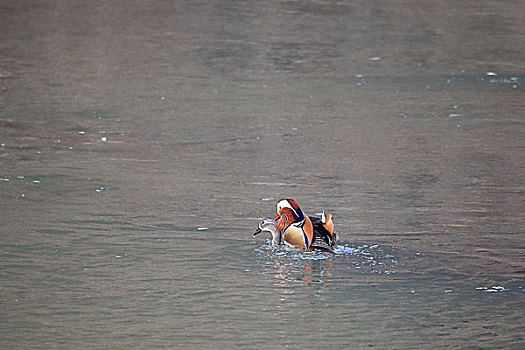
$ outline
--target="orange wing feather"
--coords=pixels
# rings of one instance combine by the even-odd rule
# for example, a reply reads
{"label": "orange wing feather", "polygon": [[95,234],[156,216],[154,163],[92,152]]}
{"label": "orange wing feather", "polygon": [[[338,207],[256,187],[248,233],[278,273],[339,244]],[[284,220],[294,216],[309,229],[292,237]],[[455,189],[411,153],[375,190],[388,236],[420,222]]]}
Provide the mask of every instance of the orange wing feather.
{"label": "orange wing feather", "polygon": [[303,229],[307,236],[309,241],[309,246],[306,248],[310,248],[310,246],[313,242],[313,235],[314,237],[313,230],[313,226],[311,221],[308,216],[305,215],[305,222],[303,228]]}
{"label": "orange wing feather", "polygon": [[332,216],[331,214],[327,214],[326,217],[326,221],[323,225],[330,233],[332,236],[332,237],[334,236],[333,232],[334,228],[334,225],[332,220]]}

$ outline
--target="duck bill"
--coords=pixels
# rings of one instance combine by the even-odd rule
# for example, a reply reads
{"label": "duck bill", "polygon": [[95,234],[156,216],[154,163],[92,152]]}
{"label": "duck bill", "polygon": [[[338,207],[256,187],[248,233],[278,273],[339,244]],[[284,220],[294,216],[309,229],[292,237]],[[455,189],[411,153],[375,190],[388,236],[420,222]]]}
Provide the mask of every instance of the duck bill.
{"label": "duck bill", "polygon": [[278,213],[277,213],[273,220],[276,221],[280,218],[281,215]]}
{"label": "duck bill", "polygon": [[252,234],[252,236],[256,236],[258,234],[262,232],[263,231],[259,228],[257,228]]}

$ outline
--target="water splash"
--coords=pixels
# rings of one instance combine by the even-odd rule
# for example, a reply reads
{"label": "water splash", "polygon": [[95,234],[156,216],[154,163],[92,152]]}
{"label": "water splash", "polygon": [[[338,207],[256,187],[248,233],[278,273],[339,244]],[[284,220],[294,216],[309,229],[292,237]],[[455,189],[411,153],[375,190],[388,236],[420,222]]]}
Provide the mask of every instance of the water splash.
{"label": "water splash", "polygon": [[255,252],[261,255],[266,255],[272,259],[282,259],[282,261],[300,261],[336,259],[345,259],[347,264],[349,263],[355,269],[362,269],[371,273],[390,274],[396,273],[395,269],[399,264],[397,258],[390,252],[395,248],[389,247],[384,247],[377,244],[371,245],[361,245],[357,246],[347,243],[343,243],[339,244],[334,247],[333,253],[315,250],[313,251],[306,251],[302,249],[285,245],[277,246],[272,246],[270,240],[267,240],[266,244],[255,249]]}
{"label": "water splash", "polygon": [[515,89],[520,87],[520,81],[519,77],[515,76],[505,77],[500,77],[497,73],[493,72],[487,72],[486,75],[488,77],[488,81],[492,84],[506,84],[511,85],[511,87]]}
{"label": "water splash", "polygon": [[504,287],[505,286],[498,285],[494,285],[491,287],[482,286],[475,288],[478,290],[489,293],[496,293],[509,291],[510,290]]}
{"label": "water splash", "polygon": [[334,250],[334,254],[339,255],[349,255],[353,254],[356,250],[355,248],[349,247],[345,245],[337,245],[335,249]]}

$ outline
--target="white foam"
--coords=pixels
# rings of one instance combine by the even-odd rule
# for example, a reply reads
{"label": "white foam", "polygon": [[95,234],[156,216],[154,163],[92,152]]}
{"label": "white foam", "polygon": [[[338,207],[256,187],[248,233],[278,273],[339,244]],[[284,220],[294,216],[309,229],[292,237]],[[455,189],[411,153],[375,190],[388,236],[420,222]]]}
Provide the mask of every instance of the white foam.
{"label": "white foam", "polygon": [[481,290],[488,293],[492,293],[505,292],[509,290],[505,287],[500,285],[493,285],[493,286],[489,288],[490,287],[481,286],[476,288],[476,290]]}

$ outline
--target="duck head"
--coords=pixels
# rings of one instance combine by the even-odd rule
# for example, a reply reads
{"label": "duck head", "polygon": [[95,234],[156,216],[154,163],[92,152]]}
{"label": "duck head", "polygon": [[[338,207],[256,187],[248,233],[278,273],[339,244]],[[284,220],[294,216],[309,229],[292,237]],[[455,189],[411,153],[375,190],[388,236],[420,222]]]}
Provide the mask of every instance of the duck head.
{"label": "duck head", "polygon": [[281,243],[281,232],[276,226],[276,221],[272,219],[265,219],[260,222],[259,223],[257,229],[251,234],[254,236],[260,233],[265,231],[271,233],[272,237],[272,244],[273,246],[280,245]]}
{"label": "duck head", "polygon": [[304,220],[304,215],[298,204],[295,200],[291,199],[281,199],[276,206],[276,215],[274,219],[277,223],[276,227],[282,231],[290,225],[290,224]]}

